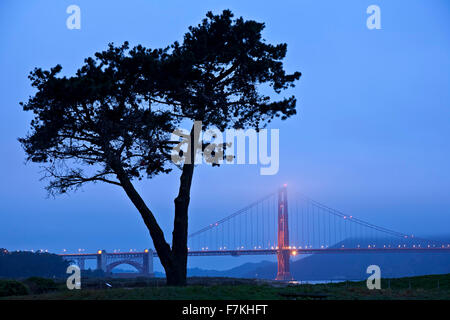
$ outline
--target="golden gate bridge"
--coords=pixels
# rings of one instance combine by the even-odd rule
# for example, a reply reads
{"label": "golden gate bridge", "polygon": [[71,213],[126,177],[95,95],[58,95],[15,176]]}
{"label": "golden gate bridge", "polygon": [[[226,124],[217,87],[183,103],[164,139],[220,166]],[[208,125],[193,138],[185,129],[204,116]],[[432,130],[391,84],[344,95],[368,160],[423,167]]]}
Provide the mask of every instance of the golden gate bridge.
{"label": "golden gate bridge", "polygon": [[[417,237],[376,225],[343,213],[298,193],[288,197],[287,185],[283,185],[280,189],[237,211],[193,233],[188,235],[188,256],[204,256],[277,255],[277,280],[292,280],[290,269],[290,257],[302,254],[327,254],[383,253],[403,253],[450,252],[450,244],[441,241]],[[101,249],[97,253],[79,254],[61,254],[65,259],[74,261],[84,269],[84,261],[88,259],[97,259],[97,268],[109,272],[119,264],[131,264],[142,274],[151,274],[153,269],[152,257],[158,257],[155,251],[147,249],[143,252],[108,253]]]}

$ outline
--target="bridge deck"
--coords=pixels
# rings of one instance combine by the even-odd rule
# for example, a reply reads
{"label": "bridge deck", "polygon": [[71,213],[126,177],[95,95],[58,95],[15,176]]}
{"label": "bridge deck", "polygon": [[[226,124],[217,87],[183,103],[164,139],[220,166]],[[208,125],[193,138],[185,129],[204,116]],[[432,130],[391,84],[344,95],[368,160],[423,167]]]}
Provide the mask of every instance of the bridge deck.
{"label": "bridge deck", "polygon": [[[422,253],[445,252],[450,252],[450,247],[438,247],[436,248],[336,248],[306,249],[284,249],[291,252],[291,255],[312,254],[344,254],[367,253]],[[252,255],[275,255],[280,250],[276,249],[257,249],[253,250],[213,250],[191,251],[187,252],[189,256],[229,256]],[[72,254],[60,254],[60,256],[67,257],[91,259],[96,258],[98,254],[94,253],[82,254],[74,253]],[[142,256],[145,252],[127,252],[125,253],[106,253],[107,255],[120,257],[131,256],[136,256],[134,257]],[[157,253],[153,251],[153,257],[158,257]]]}
{"label": "bridge deck", "polygon": [[[284,249],[291,252],[291,255],[312,254],[344,254],[367,253],[413,253],[450,252],[450,248],[446,247],[447,248],[334,248],[312,249]],[[255,250],[213,250],[193,251],[189,251],[187,255],[194,256],[214,256],[229,255],[233,256],[246,255],[275,255],[280,250],[274,249],[257,249]],[[155,252],[154,256],[156,256]]]}

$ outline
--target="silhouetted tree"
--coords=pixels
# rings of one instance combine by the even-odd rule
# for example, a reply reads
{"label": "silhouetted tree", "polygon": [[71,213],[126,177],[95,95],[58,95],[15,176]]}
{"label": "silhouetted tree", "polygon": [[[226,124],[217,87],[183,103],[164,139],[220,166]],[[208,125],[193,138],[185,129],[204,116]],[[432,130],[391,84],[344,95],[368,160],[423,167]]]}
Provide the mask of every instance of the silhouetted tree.
{"label": "silhouetted tree", "polygon": [[48,192],[55,194],[75,189],[88,182],[105,182],[122,187],[140,213],[152,237],[156,251],[166,272],[167,284],[182,285],[186,283],[188,211],[196,151],[194,145],[199,142],[192,126],[188,151],[192,160],[181,165],[179,192],[174,201],[175,207],[172,247],[168,244],[153,214],[134,187],[131,180],[171,172],[170,154],[174,143],[169,136],[181,121],[202,121],[203,130],[214,126],[222,130],[229,128],[261,128],[275,117],[287,118],[295,114],[296,98],[292,97],[275,101],[260,92],[260,84],[269,84],[277,94],[294,84],[301,73],[285,74],[282,61],[286,54],[286,44],[269,45],[262,38],[263,23],[233,18],[232,12],[226,10],[220,15],[207,14],[201,25],[190,27],[181,44],[177,42],[167,48],[153,50],[138,46],[130,50],[127,43],[119,47],[109,46],[108,50],[96,54],[94,59],[88,58],[73,78],[57,77],[62,67],[58,65],[47,72],[36,68],[30,75],[32,85],[39,91],[23,105],[24,110],[33,112],[36,116],[31,123],[32,132],[25,138],[19,139],[31,161],[45,164],[45,177],[50,179]]}

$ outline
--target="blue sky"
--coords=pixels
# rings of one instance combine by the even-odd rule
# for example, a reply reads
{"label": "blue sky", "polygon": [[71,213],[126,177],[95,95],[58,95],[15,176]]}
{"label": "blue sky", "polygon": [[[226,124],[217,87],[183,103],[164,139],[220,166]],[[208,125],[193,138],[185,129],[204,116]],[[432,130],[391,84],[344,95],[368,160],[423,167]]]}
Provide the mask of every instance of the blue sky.
{"label": "blue sky", "polygon": [[[296,88],[288,92],[298,97],[298,115],[287,121],[274,123],[271,127],[280,129],[280,170],[276,176],[260,176],[258,166],[199,167],[194,178],[191,204],[190,231],[196,230],[246,205],[286,182],[291,190],[299,190],[311,197],[349,214],[402,232],[427,235],[448,234],[450,222],[450,93],[450,4],[447,0],[372,1],[142,1],[4,1],[0,2],[0,87],[1,93],[0,142],[2,149],[0,195],[0,246],[10,249],[47,249],[54,252],[84,248],[88,251],[151,247],[149,235],[138,214],[122,190],[112,186],[99,184],[85,187],[81,192],[48,199],[36,164],[24,165],[25,155],[16,139],[27,133],[31,115],[24,113],[18,103],[33,93],[27,75],[35,67],[49,68],[61,63],[64,74],[73,74],[86,57],[106,48],[109,42],[139,44],[149,47],[162,47],[182,38],[188,26],[199,23],[209,9],[216,13],[228,8],[238,16],[267,23],[264,38],[271,43],[287,42],[288,46],[286,65],[288,71],[301,71],[303,75]],[[173,201],[177,191],[179,172],[137,184],[137,186],[167,233],[171,232]],[[81,9],[81,30],[67,30],[66,7],[76,3]],[[381,30],[368,30],[366,8],[375,3],[381,8]],[[242,263],[245,259],[210,259],[209,265],[223,268]],[[191,260],[191,266],[204,265],[206,260]]]}

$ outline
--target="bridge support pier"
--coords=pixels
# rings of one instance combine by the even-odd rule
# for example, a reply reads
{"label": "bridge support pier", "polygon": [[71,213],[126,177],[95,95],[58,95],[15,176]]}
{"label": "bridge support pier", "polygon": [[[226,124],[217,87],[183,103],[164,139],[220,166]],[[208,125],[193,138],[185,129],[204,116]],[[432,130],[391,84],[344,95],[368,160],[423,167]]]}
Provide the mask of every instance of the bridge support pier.
{"label": "bridge support pier", "polygon": [[83,258],[81,258],[77,260],[77,264],[80,269],[81,270],[85,270],[85,259]]}
{"label": "bridge support pier", "polygon": [[278,244],[277,261],[278,268],[277,273],[276,280],[280,280],[285,281],[294,280],[290,272],[290,258],[289,237],[288,214],[287,189],[286,185],[279,189],[278,196],[278,236],[277,240]]}
{"label": "bridge support pier", "polygon": [[97,253],[97,270],[103,270],[106,274],[107,270],[107,258],[106,251],[104,250],[99,250]]}
{"label": "bridge support pier", "polygon": [[143,274],[149,276],[153,276],[153,250],[149,249],[147,249],[144,251],[143,258]]}

